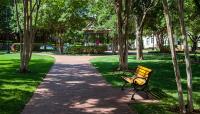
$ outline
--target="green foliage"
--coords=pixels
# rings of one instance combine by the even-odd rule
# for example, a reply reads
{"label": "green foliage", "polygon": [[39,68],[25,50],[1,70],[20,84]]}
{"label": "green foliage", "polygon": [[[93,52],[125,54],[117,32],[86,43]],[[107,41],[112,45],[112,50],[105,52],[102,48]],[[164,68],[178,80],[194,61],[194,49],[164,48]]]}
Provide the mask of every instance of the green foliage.
{"label": "green foliage", "polygon": [[113,35],[116,34],[116,17],[114,3],[112,0],[96,0],[92,2],[90,2],[89,9],[89,15],[91,18],[90,22],[91,20],[93,24],[93,25],[95,28],[96,29],[109,29],[111,30],[110,33],[111,36],[115,36]]}
{"label": "green foliage", "polygon": [[150,35],[152,31],[155,32],[153,31],[158,31],[166,27],[165,20],[163,12],[163,8],[162,3],[160,0],[155,7],[147,14],[147,19],[145,24],[146,31],[145,32],[148,33],[147,31],[149,31]]}
{"label": "green foliage", "polygon": [[[96,29],[111,29],[110,36],[113,37],[116,35],[116,16],[114,4],[114,0],[53,0],[41,0],[40,9],[38,13],[38,22],[34,28],[43,30],[48,31],[49,34],[54,37],[62,37],[65,41],[70,43],[79,42],[83,42],[82,33],[83,35],[82,29],[86,27],[90,22],[94,27]],[[129,25],[131,29],[129,30],[130,38],[133,38],[134,34],[134,23],[133,19],[134,15],[141,15],[143,10],[151,5],[156,7],[151,7],[149,12],[147,13],[147,17],[145,23],[144,34],[148,35],[162,30],[165,29],[165,22],[162,5],[161,1],[155,0],[133,0],[133,12],[130,17],[130,21],[131,21]],[[0,34],[6,31],[11,32],[17,32],[19,31],[16,26],[16,19],[15,8],[11,1],[7,0],[0,0],[0,8],[1,12],[0,17],[1,17],[0,22]],[[187,31],[197,36],[200,32],[200,26],[199,14],[200,4],[198,0],[185,0],[185,18]],[[170,11],[173,19],[173,26],[177,35],[180,35],[180,30],[178,20],[177,5],[176,1],[169,1]],[[22,0],[17,0],[18,3],[19,17],[21,28],[23,28],[23,5]],[[35,20],[36,14],[34,9],[33,18],[33,23]],[[7,10],[7,16],[4,15]],[[61,35],[56,34],[61,32]],[[34,5],[35,0],[33,2]]]}
{"label": "green foliage", "polygon": [[26,103],[28,102],[36,88],[40,83],[45,75],[53,64],[54,60],[52,57],[45,56],[33,55],[33,57],[30,64],[30,67],[32,71],[31,73],[25,74],[18,73],[17,70],[18,68],[20,63],[19,54],[10,54],[0,53],[0,92],[0,113],[3,114],[20,114]]}
{"label": "green foliage", "polygon": [[73,46],[68,49],[66,53],[71,54],[100,54],[104,53],[107,49],[107,46],[106,45],[103,45],[99,46]]}
{"label": "green foliage", "polygon": [[[199,6],[198,1],[194,0],[187,0],[185,3],[185,16],[186,24],[188,32],[192,33],[192,35],[196,35],[195,36],[200,34],[200,19],[199,21],[200,15]],[[197,2],[194,2],[195,1]]]}
{"label": "green foliage", "polygon": [[11,29],[12,31],[11,25],[12,17],[13,13],[12,15],[11,3],[8,1],[0,1],[0,33],[7,33],[12,32]]}
{"label": "green foliage", "polygon": [[[65,40],[73,39],[80,36],[82,30],[86,25],[87,15],[87,8],[88,0],[69,0],[65,1],[57,0],[50,0],[46,1],[43,1],[41,7],[41,9],[39,13],[38,26],[37,24],[38,28],[45,29],[52,32],[50,33],[54,36],[63,38]],[[61,33],[63,35],[58,35],[57,33]]]}

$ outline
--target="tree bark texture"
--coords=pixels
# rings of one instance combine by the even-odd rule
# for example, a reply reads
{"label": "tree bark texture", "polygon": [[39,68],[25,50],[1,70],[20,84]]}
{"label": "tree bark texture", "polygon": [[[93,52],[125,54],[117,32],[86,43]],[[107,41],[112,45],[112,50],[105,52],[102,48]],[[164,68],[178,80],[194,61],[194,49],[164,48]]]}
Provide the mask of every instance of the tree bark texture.
{"label": "tree bark texture", "polygon": [[30,59],[31,59],[32,53],[33,44],[34,34],[32,24],[33,26],[32,17],[33,12],[32,0],[23,0],[24,12],[24,26],[23,37],[22,42],[23,40],[22,46],[21,57],[20,72],[21,72],[25,73],[29,71],[28,67]]}
{"label": "tree bark texture", "polygon": [[118,40],[117,36],[114,36],[112,39],[112,53],[115,54],[116,54],[116,51],[118,51]]}
{"label": "tree bark texture", "polygon": [[163,34],[158,32],[157,34],[156,32],[156,36],[157,48],[159,48],[160,52],[164,52],[165,51],[164,46],[164,41]]}
{"label": "tree bark texture", "polygon": [[188,104],[187,110],[190,114],[193,110],[193,104],[192,89],[192,72],[190,59],[188,46],[187,35],[185,27],[184,18],[183,7],[184,9],[184,0],[177,0],[178,4],[179,14],[179,19],[181,30],[182,36],[184,40],[184,48],[185,60],[186,66],[187,82],[187,88],[188,96],[187,94]]}
{"label": "tree bark texture", "polygon": [[[124,70],[128,69],[128,36],[129,22],[130,8],[131,0],[115,0],[115,5],[117,16],[117,27],[119,48],[119,70]],[[124,11],[122,10],[125,9]],[[124,5],[124,9],[123,7]]]}
{"label": "tree bark texture", "polygon": [[179,107],[181,113],[186,113],[184,102],[183,96],[183,92],[181,82],[181,80],[179,66],[178,64],[175,50],[174,41],[172,29],[172,24],[171,17],[170,17],[168,5],[167,0],[162,0],[164,11],[164,13],[166,21],[167,28],[167,32],[169,39],[171,52],[173,65],[174,69],[175,76],[176,78],[176,82],[178,91]]}
{"label": "tree bark texture", "polygon": [[200,40],[200,36],[192,35],[188,33],[188,35],[192,42],[192,50],[191,50],[194,54],[196,52],[197,48],[198,41]]}

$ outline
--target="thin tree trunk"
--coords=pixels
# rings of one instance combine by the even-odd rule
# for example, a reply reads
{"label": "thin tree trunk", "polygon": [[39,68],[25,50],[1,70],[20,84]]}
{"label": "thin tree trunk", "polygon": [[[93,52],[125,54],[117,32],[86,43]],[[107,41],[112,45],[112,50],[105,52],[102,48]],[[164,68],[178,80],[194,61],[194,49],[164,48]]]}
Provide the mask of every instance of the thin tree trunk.
{"label": "thin tree trunk", "polygon": [[140,23],[140,18],[137,14],[137,16],[135,16],[135,21],[136,35],[136,59],[139,60],[143,60],[142,44],[143,43],[142,40],[142,31],[141,30],[142,26],[140,26],[141,21]]}
{"label": "thin tree trunk", "polygon": [[28,13],[27,11],[28,7],[28,1],[26,0],[23,1],[24,9],[24,28],[23,37],[22,52],[21,59],[20,72],[26,72],[28,68],[27,69],[26,60],[27,60],[26,55],[27,54],[25,48],[26,50],[26,45],[25,45],[27,42],[27,33],[28,35],[27,28],[27,19],[28,15],[27,17]]}
{"label": "thin tree trunk", "polygon": [[63,54],[63,43],[62,38],[59,37],[59,53],[62,54]]}
{"label": "thin tree trunk", "polygon": [[187,81],[187,85],[188,97],[187,95],[188,102],[188,106],[187,108],[189,113],[191,113],[193,110],[193,106],[192,91],[192,72],[190,60],[189,53],[188,45],[187,40],[187,36],[185,28],[184,17],[183,10],[184,4],[184,0],[176,0],[178,1],[179,17],[180,24],[182,36],[184,40],[184,44],[185,60],[186,65]]}
{"label": "thin tree trunk", "polygon": [[29,54],[28,61],[27,65],[28,64],[30,60],[32,55],[33,41],[34,33],[32,25],[32,12],[33,14],[32,9],[32,0],[30,0],[30,4],[29,5],[30,9],[29,13],[30,11],[29,20],[29,43],[28,41],[29,47],[28,52]]}
{"label": "thin tree trunk", "polygon": [[192,50],[191,50],[194,54],[196,52],[197,46],[197,41],[198,43],[197,39],[197,35],[196,37],[195,35],[192,41]]}
{"label": "thin tree trunk", "polygon": [[14,0],[15,10],[16,18],[17,28],[19,33],[20,47],[20,58],[22,62],[22,52],[23,48],[22,50],[23,47],[23,43],[22,45],[23,41],[23,38],[22,31],[19,20],[19,15],[18,8],[18,4],[17,0]]}
{"label": "thin tree trunk", "polygon": [[177,89],[178,89],[179,107],[181,113],[186,113],[184,102],[183,96],[183,92],[181,82],[181,80],[179,66],[178,64],[175,50],[174,41],[172,30],[172,24],[171,17],[170,17],[168,5],[167,0],[162,0],[164,11],[164,13],[166,21],[167,27],[167,31],[170,43],[171,54],[172,56],[172,60],[174,68],[175,75],[176,79]]}
{"label": "thin tree trunk", "polygon": [[160,52],[164,52],[165,51],[164,48],[164,39],[162,33],[156,33],[156,34],[157,47],[158,47],[160,51]]}
{"label": "thin tree trunk", "polygon": [[[32,18],[34,7],[34,5],[32,8],[32,0],[30,0],[31,4],[30,5],[30,38],[31,36],[30,40],[31,38],[30,45],[30,49],[29,60],[29,62],[32,56],[33,45],[34,41],[37,31],[36,29],[33,29],[32,25],[33,27],[33,21],[32,23],[33,19],[33,16]],[[36,27],[38,19],[38,15],[40,8],[41,4],[41,0],[37,0],[35,1],[36,3],[34,4],[37,4],[36,12],[35,16],[36,14],[35,18],[34,25]]]}
{"label": "thin tree trunk", "polygon": [[117,36],[114,36],[112,39],[112,53],[115,54],[116,54],[116,52],[118,49],[118,43]]}

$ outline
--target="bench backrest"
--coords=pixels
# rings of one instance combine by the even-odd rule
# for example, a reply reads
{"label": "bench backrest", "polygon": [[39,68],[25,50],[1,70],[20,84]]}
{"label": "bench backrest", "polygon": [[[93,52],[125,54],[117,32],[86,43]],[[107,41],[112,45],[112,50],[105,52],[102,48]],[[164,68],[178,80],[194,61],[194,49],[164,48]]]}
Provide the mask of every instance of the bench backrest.
{"label": "bench backrest", "polygon": [[148,79],[151,74],[152,70],[150,69],[139,65],[136,70],[135,72],[135,76],[138,77],[140,77]]}

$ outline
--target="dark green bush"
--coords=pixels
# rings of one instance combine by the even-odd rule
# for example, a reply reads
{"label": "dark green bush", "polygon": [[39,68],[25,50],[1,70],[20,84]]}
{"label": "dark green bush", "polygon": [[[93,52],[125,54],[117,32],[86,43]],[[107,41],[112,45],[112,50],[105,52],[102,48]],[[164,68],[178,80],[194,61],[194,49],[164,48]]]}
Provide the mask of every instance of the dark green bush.
{"label": "dark green bush", "polygon": [[106,45],[102,45],[100,46],[74,46],[70,47],[66,50],[67,52],[65,53],[72,54],[100,54],[105,53],[103,52],[107,50],[107,46]]}

